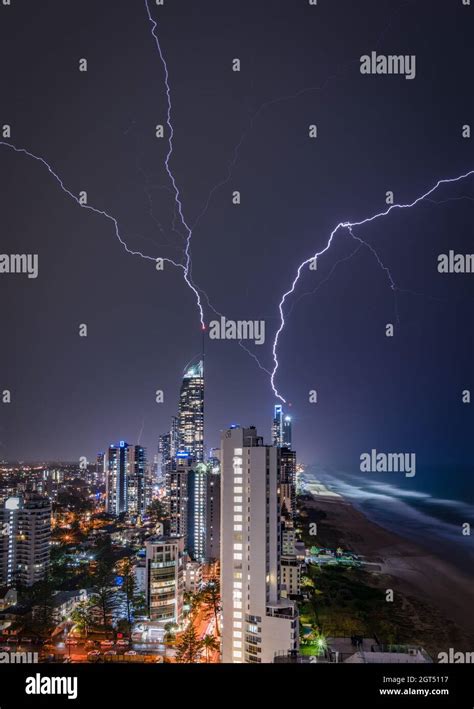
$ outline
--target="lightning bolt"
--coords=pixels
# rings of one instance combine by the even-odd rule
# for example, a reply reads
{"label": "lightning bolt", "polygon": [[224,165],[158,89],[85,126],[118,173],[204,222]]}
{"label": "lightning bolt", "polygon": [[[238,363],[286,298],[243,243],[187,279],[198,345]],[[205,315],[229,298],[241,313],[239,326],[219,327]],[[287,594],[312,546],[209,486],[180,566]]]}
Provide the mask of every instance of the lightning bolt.
{"label": "lightning bolt", "polygon": [[169,73],[167,63],[162,50],[159,38],[156,31],[158,26],[151,13],[148,0],[145,0],[145,6],[148,18],[151,25],[151,31],[164,71],[164,80],[167,104],[167,115],[166,120],[168,128],[168,151],[165,160],[165,168],[171,182],[174,191],[175,203],[182,225],[186,233],[186,239],[184,273],[184,278],[188,286],[195,294],[200,317],[202,331],[206,329],[200,291],[193,282],[192,277],[191,249],[192,229],[188,224],[184,216],[182,202],[179,188],[173,172],[170,166],[170,162],[173,152],[173,143],[174,131],[171,116],[172,112],[171,91],[169,81]]}
{"label": "lightning bolt", "polygon": [[[117,219],[107,212],[91,205],[83,202],[70,190],[65,185],[63,181],[49,163],[43,158],[32,153],[24,148],[20,148],[10,143],[4,141],[0,141],[0,146],[6,147],[18,153],[23,154],[40,163],[45,167],[59,185],[62,191],[76,202],[82,208],[89,210],[106,218],[114,224],[115,234],[118,240],[128,254],[141,257],[143,259],[152,261],[156,263],[157,258],[129,248],[127,244],[121,235]],[[163,258],[163,261],[169,262],[175,267],[185,270],[185,266],[168,258]]]}
{"label": "lightning bolt", "polygon": [[397,325],[400,321],[398,308],[397,293],[398,289],[393,278],[389,268],[385,266],[375,248],[370,244],[358,236],[354,234],[351,226],[347,226],[348,230],[353,239],[359,241],[361,245],[363,245],[367,247],[375,257],[379,266],[386,274],[391,288],[394,293],[395,311]]}
{"label": "lightning bolt", "polygon": [[339,265],[349,260],[358,253],[361,249],[363,245],[362,243],[349,254],[339,260],[334,264],[329,272],[312,291],[301,294],[297,299],[293,301],[287,313],[287,317],[289,317],[299,301],[308,296],[316,293],[325,283],[329,281],[332,275],[335,271]]}
{"label": "lightning bolt", "polygon": [[[180,189],[170,164],[173,153],[173,145],[174,131],[172,121],[172,106],[168,67],[157,33],[158,25],[151,13],[148,0],[145,0],[146,13],[151,26],[151,33],[163,67],[167,106],[166,122],[168,129],[168,148],[165,160],[165,168],[172,186],[176,211],[185,232],[184,264],[168,258],[162,260],[182,270],[185,282],[195,295],[202,329],[206,329],[201,295],[204,296],[210,309],[218,315],[223,315],[212,306],[206,292],[194,283],[192,275],[191,243],[194,229],[207,212],[215,191],[228,182],[239,157],[239,151],[248,133],[255,121],[266,108],[284,101],[296,98],[310,91],[322,91],[329,82],[337,78],[338,74],[329,77],[321,86],[302,89],[293,94],[277,98],[263,103],[253,115],[247,128],[234,150],[226,175],[223,180],[212,188],[205,204],[191,227],[185,219]],[[290,287],[282,296],[278,307],[280,324],[274,338],[272,350],[274,367],[271,371],[262,366],[257,357],[239,341],[239,345],[255,360],[260,368],[270,376],[270,383],[276,397],[286,403],[275,384],[279,363],[277,354],[280,337],[286,325],[284,307],[287,300],[295,291],[304,267],[327,252],[339,230],[347,230],[350,236],[369,249],[387,275],[391,288],[395,294],[398,289],[389,269],[383,263],[374,247],[353,232],[354,227],[359,227],[386,216],[394,209],[409,209],[426,199],[443,184],[455,183],[474,175],[474,169],[457,177],[439,180],[433,187],[410,203],[390,205],[385,211],[379,212],[358,222],[339,222],[331,232],[325,247],[301,263],[298,268]],[[121,234],[117,219],[106,211],[83,202],[66,187],[63,181],[47,161],[25,149],[1,140],[0,145],[23,154],[40,163],[48,170],[63,191],[80,206],[104,217],[113,223],[116,237],[128,254],[155,262],[157,258],[129,248]],[[148,192],[150,214],[159,228],[163,230],[153,213],[151,198]],[[469,197],[461,197],[457,199],[473,199]],[[325,282],[333,272],[334,268],[330,273]],[[173,232],[175,226],[173,218]]]}
{"label": "lightning bolt", "polygon": [[[205,330],[204,314],[201,299],[201,289],[197,288],[192,279],[191,272],[191,243],[192,231],[185,220],[180,193],[176,180],[170,166],[170,161],[173,151],[173,140],[174,132],[171,117],[171,95],[168,68],[156,32],[157,24],[152,17],[147,0],[145,0],[145,5],[149,19],[152,25],[152,32],[164,70],[164,79],[167,101],[167,123],[169,131],[168,150],[165,161],[165,167],[173,188],[175,203],[181,222],[186,232],[186,245],[184,253],[185,259],[184,264],[167,257],[163,257],[164,261],[183,271],[184,280],[195,295],[202,329]],[[115,217],[104,210],[83,202],[65,185],[63,180],[46,159],[33,153],[26,149],[5,141],[0,141],[0,146],[5,147],[18,153],[23,154],[40,163],[45,167],[59,185],[62,191],[72,199],[81,207],[100,215],[104,217],[113,223],[116,237],[127,253],[156,263],[157,257],[151,256],[137,250],[130,249],[121,234],[118,222]],[[150,198],[150,211],[153,211]],[[157,224],[161,230],[161,225]]]}
{"label": "lightning bolt", "polygon": [[[272,352],[274,364],[270,379],[271,386],[276,397],[286,404],[286,399],[280,394],[275,384],[275,378],[279,368],[278,353],[278,344],[285,325],[285,318],[284,307],[289,296],[293,294],[300,279],[303,269],[316,259],[320,257],[329,250],[338,231],[345,228],[352,236],[362,242],[362,239],[354,236],[352,229],[373,222],[390,214],[393,210],[406,209],[411,209],[434,193],[441,185],[457,183],[474,175],[474,169],[454,178],[446,178],[438,180],[435,185],[410,203],[390,205],[386,210],[376,213],[371,216],[361,220],[352,222],[347,221],[338,223],[331,232],[325,247],[302,262],[298,267],[294,278],[289,289],[283,293],[278,307],[280,319],[280,324],[273,341]],[[388,273],[392,288],[395,290],[396,286],[388,269],[383,265],[376,252],[367,242],[363,243],[371,249],[382,267]]]}

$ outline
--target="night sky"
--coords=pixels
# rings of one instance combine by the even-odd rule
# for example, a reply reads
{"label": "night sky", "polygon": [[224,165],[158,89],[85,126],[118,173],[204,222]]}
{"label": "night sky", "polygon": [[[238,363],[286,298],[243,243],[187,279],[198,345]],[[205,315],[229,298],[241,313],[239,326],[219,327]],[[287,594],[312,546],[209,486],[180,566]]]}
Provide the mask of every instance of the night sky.
{"label": "night sky", "polygon": [[[392,189],[396,202],[410,202],[441,179],[474,170],[473,140],[460,137],[463,123],[474,123],[472,82],[474,9],[457,0],[322,0],[313,8],[304,0],[166,0],[162,8],[150,3],[169,70],[175,145],[170,164],[179,185],[186,219],[193,225],[214,192],[192,235],[192,277],[217,310],[234,319],[266,319],[266,343],[249,346],[267,369],[272,367],[271,346],[278,323],[278,302],[293,280],[298,264],[324,246],[333,227],[342,220],[358,221],[386,208],[385,193]],[[116,238],[112,221],[79,207],[37,161],[0,146],[1,253],[38,253],[40,276],[0,275],[1,340],[0,389],[11,389],[13,403],[0,405],[0,458],[30,460],[94,458],[97,451],[120,439],[148,446],[150,459],[176,408],[183,367],[201,351],[201,332],[195,298],[177,268],[157,272],[152,262],[127,254]],[[473,275],[439,275],[436,267],[438,253],[473,253],[474,177],[436,192],[431,200],[353,231],[374,246],[398,287],[399,324],[392,339],[385,336],[385,323],[396,322],[394,293],[371,251],[357,243],[341,230],[313,273],[306,270],[285,309],[292,311],[280,340],[277,387],[293,406],[295,447],[300,460],[358,469],[360,452],[372,449],[416,452],[420,464],[466,465],[472,462],[473,405],[462,405],[461,390],[473,388]],[[184,232],[178,221],[173,225],[174,200],[164,163],[169,143],[155,137],[155,126],[166,121],[164,74],[143,1],[12,0],[11,7],[0,6],[0,124],[12,125],[11,142],[47,160],[74,194],[86,189],[90,204],[115,216],[128,247],[155,257],[183,258]],[[269,441],[274,397],[267,374],[233,341],[206,341],[206,444],[218,445],[220,431],[232,423],[255,424]],[[416,78],[361,75],[359,57],[374,50],[387,54],[416,54]],[[308,125],[318,125],[318,139],[308,138]],[[78,72],[79,58],[88,58],[88,72]],[[318,390],[318,404],[307,402],[310,389]],[[241,191],[242,204],[232,205],[232,191]],[[155,390],[164,389],[164,404],[155,403]],[[232,59],[241,59],[241,72],[232,72]],[[88,324],[88,337],[79,337],[79,324]],[[206,323],[215,317],[206,305]]]}

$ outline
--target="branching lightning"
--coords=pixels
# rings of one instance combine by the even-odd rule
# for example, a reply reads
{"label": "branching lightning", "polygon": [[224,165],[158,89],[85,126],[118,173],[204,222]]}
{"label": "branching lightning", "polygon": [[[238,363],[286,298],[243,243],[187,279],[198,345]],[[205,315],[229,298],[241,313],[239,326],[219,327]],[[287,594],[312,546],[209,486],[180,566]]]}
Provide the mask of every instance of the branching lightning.
{"label": "branching lightning", "polygon": [[191,258],[191,250],[192,229],[188,224],[184,216],[182,202],[179,188],[170,165],[170,161],[173,151],[173,143],[174,131],[171,119],[172,108],[171,99],[171,92],[169,82],[169,73],[167,65],[156,30],[157,24],[152,15],[149,6],[148,0],[145,0],[145,5],[148,18],[152,26],[151,32],[164,70],[164,80],[167,103],[167,118],[166,118],[168,129],[168,151],[165,160],[165,168],[173,187],[175,198],[175,202],[181,222],[186,232],[185,262],[184,267],[184,277],[187,284],[195,294],[200,316],[201,327],[205,331],[205,321],[200,292],[193,282],[191,274],[192,269]]}
{"label": "branching lightning", "polygon": [[391,288],[394,293],[394,297],[396,320],[398,326],[400,321],[398,308],[397,293],[398,288],[397,287],[389,268],[385,266],[376,250],[372,245],[365,241],[354,233],[352,227],[348,226],[348,230],[352,238],[360,242],[360,244],[366,246],[375,257],[379,266],[386,274]]}
{"label": "branching lightning", "polygon": [[441,179],[431,188],[413,201],[406,204],[392,204],[384,211],[375,214],[359,221],[351,222],[347,221],[338,223],[332,231],[324,248],[314,254],[302,262],[299,266],[290,288],[282,295],[279,305],[280,324],[274,338],[272,349],[274,366],[270,378],[271,386],[276,397],[286,404],[286,399],[280,394],[275,384],[275,379],[279,366],[277,350],[280,337],[285,325],[285,318],[284,307],[288,297],[294,293],[304,268],[327,252],[330,248],[337,232],[341,229],[347,229],[353,238],[356,238],[370,248],[381,266],[388,273],[392,289],[397,289],[389,270],[383,264],[374,249],[353,234],[352,229],[372,222],[387,215],[395,209],[408,209],[412,208],[422,201],[427,199],[432,194],[442,185],[456,183],[474,175],[474,169],[457,177]]}
{"label": "branching lightning", "polygon": [[[212,188],[202,210],[190,227],[185,217],[180,190],[171,166],[174,132],[172,120],[172,105],[168,66],[162,50],[157,31],[158,25],[150,11],[149,0],[144,0],[147,15],[151,28],[151,33],[163,68],[167,107],[166,120],[168,131],[168,148],[164,163],[172,188],[171,192],[175,202],[175,214],[173,220],[173,230],[185,240],[184,263],[167,258],[162,260],[183,271],[184,280],[195,296],[202,330],[206,329],[202,300],[203,296],[209,308],[217,315],[223,316],[210,302],[207,293],[195,284],[192,277],[191,243],[194,229],[206,213],[215,192],[230,180],[234,168],[239,156],[239,152],[247,134],[262,111],[271,105],[297,97],[311,91],[324,89],[337,75],[329,77],[321,86],[303,89],[291,95],[277,98],[263,103],[251,118],[248,128],[243,134],[235,148],[225,177]],[[346,230],[350,237],[359,242],[360,246],[347,257],[338,261],[321,284],[327,281],[339,263],[349,259],[363,246],[369,249],[386,275],[391,288],[395,295],[395,305],[398,323],[398,314],[396,292],[403,292],[397,286],[388,267],[384,264],[375,248],[354,232],[354,228],[363,226],[388,215],[394,209],[409,209],[426,200],[438,205],[456,199],[474,199],[468,196],[448,199],[437,202],[429,198],[442,185],[456,183],[474,175],[474,169],[457,177],[441,179],[430,189],[410,203],[390,205],[387,209],[359,221],[351,222],[347,221],[339,222],[331,232],[325,246],[300,264],[288,290],[282,294],[278,307],[279,317],[279,326],[275,334],[272,346],[273,367],[271,371],[263,366],[255,355],[239,340],[239,345],[255,360],[261,370],[269,375],[272,389],[277,398],[286,403],[286,399],[280,393],[275,383],[276,376],[279,368],[278,347],[286,322],[295,304],[285,313],[285,306],[289,297],[294,294],[305,267],[329,251],[336,235],[341,230]],[[22,147],[18,147],[6,141],[0,141],[0,146],[9,148],[17,153],[23,154],[43,165],[57,182],[62,190],[80,206],[104,217],[113,223],[116,237],[127,253],[156,263],[157,258],[129,248],[121,234],[117,219],[106,211],[84,202],[69,189],[50,164],[43,158]],[[163,228],[154,215],[150,194],[148,192],[150,215],[163,233]],[[184,230],[182,236],[175,228],[175,222],[178,218]]]}
{"label": "branching lightning", "polygon": [[[53,177],[59,185],[62,191],[70,197],[82,208],[89,210],[106,218],[114,223],[116,237],[124,248],[127,253],[134,256],[138,256],[144,259],[156,262],[157,258],[129,248],[127,244],[121,235],[117,219],[107,212],[82,201],[72,192],[65,185],[63,181],[48,162],[43,158],[32,153],[24,148],[20,148],[10,143],[4,141],[0,141],[0,146],[7,147],[17,153],[23,154],[36,161],[41,163]],[[171,259],[163,257],[163,260],[170,263],[177,268],[185,269],[184,265],[176,262]]]}

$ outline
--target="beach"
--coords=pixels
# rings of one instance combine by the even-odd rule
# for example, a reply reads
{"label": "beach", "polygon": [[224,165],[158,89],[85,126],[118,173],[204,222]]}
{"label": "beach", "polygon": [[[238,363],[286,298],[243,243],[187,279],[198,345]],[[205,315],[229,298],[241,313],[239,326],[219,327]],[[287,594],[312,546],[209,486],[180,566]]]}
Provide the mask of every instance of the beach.
{"label": "beach", "polygon": [[325,492],[324,485],[316,482],[306,488],[306,495],[302,503],[311,519],[317,518],[319,541],[334,549],[336,545],[356,553],[364,563],[364,569],[371,572],[375,580],[385,588],[391,588],[407,599],[407,612],[417,613],[417,608],[426,609],[422,616],[431,615],[434,634],[438,626],[445,638],[445,642],[452,642],[454,649],[468,651],[474,649],[474,581],[448,562],[417,544],[410,542],[369,520],[349,502],[339,495],[329,491]]}

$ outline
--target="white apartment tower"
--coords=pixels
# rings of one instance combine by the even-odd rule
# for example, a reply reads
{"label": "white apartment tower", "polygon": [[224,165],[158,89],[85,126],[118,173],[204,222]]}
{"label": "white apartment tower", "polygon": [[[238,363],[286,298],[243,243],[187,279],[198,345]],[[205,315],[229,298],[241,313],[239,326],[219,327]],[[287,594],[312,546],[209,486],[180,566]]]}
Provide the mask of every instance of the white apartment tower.
{"label": "white apartment tower", "polygon": [[221,434],[221,588],[223,613],[222,658],[224,663],[272,663],[276,654],[286,653],[298,648],[298,617],[294,602],[280,598],[280,530],[279,467],[278,449],[273,446],[266,446],[254,427],[246,428],[234,427]]}
{"label": "white apartment tower", "polygon": [[0,510],[0,583],[9,586],[17,582],[28,587],[45,578],[50,562],[51,506],[50,500],[35,493],[28,493],[24,496],[13,496],[6,499],[3,506]]}

